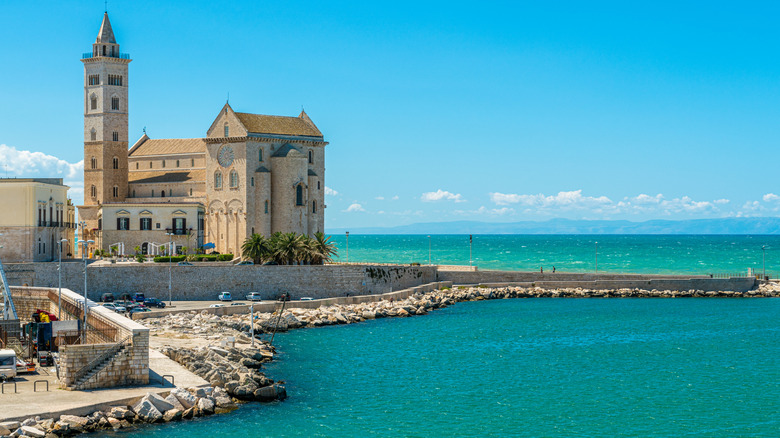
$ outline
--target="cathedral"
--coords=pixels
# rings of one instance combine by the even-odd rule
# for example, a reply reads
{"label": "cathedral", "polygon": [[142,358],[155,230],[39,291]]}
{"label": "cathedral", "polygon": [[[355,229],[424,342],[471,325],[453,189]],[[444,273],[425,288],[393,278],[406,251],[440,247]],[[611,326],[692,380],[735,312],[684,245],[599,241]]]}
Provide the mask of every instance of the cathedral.
{"label": "cathedral", "polygon": [[128,97],[130,56],[121,52],[106,12],[91,52],[83,53],[84,75],[84,205],[78,207],[81,240],[93,240],[88,252],[98,249],[132,255],[136,246],[145,254],[159,254],[164,247],[171,246],[179,251],[186,246],[190,252],[205,245],[221,253],[239,255],[242,242],[253,233],[269,236],[276,232],[293,232],[310,235],[324,231],[324,151],[327,144],[318,128],[303,110],[297,117],[263,115],[236,111],[227,103],[221,108],[203,138],[153,139],[145,134],[130,146],[128,135]]}

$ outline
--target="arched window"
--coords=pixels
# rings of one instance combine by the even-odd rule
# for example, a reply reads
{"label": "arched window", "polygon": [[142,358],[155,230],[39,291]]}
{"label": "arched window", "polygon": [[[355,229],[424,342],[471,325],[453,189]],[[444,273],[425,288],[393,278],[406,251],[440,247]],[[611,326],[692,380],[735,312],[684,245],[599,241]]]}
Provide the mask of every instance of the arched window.
{"label": "arched window", "polygon": [[195,160],[193,159],[191,159],[191,167],[194,167],[195,165]]}
{"label": "arched window", "polygon": [[95,141],[96,139],[96,130],[93,128],[90,133],[90,137],[91,141]]}
{"label": "arched window", "polygon": [[238,174],[234,169],[230,173],[230,180],[229,180],[231,189],[232,188],[237,188],[239,179]]}
{"label": "arched window", "polygon": [[303,196],[303,186],[304,185],[300,184],[296,186],[296,206],[300,206],[304,205]]}
{"label": "arched window", "polygon": [[309,151],[308,154],[308,160],[309,164],[312,164],[313,162],[313,155],[312,151]]}
{"label": "arched window", "polygon": [[113,169],[119,169],[119,161],[117,157],[113,157],[113,161],[112,159],[113,165]]}
{"label": "arched window", "polygon": [[267,214],[269,213],[269,201],[267,200],[265,200],[264,205],[264,213]]}
{"label": "arched window", "polygon": [[316,213],[317,211],[316,200],[314,201],[312,201],[312,213]]}
{"label": "arched window", "polygon": [[136,162],[136,169],[139,169],[139,164],[140,163]]}
{"label": "arched window", "polygon": [[153,168],[153,163],[151,160],[149,163],[149,167],[150,169]]}
{"label": "arched window", "polygon": [[180,167],[180,160],[176,160],[176,166],[177,168]]}
{"label": "arched window", "polygon": [[225,123],[224,128],[224,137],[229,137],[229,127],[227,123]]}
{"label": "arched window", "polygon": [[263,150],[261,147],[259,150],[259,161],[262,162],[263,160]]}
{"label": "arched window", "polygon": [[91,167],[91,169],[96,169],[97,167],[97,162],[96,157],[91,157],[90,163]]}
{"label": "arched window", "polygon": [[163,197],[165,197],[165,192],[163,189],[161,192],[161,197],[165,198]]}
{"label": "arched window", "polygon": [[134,189],[132,192],[132,196],[135,197],[136,197],[136,192]]}
{"label": "arched window", "polygon": [[317,189],[320,190],[320,181],[318,181],[317,184]]}
{"label": "arched window", "polygon": [[162,161],[162,168],[165,168],[166,167],[164,158]]}
{"label": "arched window", "polygon": [[252,177],[251,180],[251,186],[254,187],[254,177]]}
{"label": "arched window", "polygon": [[151,192],[151,197],[154,197],[154,189],[152,189]]}
{"label": "arched window", "polygon": [[111,106],[112,110],[120,110],[119,99],[119,97],[112,97],[111,102]]}
{"label": "arched window", "polygon": [[222,187],[222,174],[220,171],[216,171],[214,175],[214,183],[215,189],[221,189]]}
{"label": "arched window", "polygon": [[193,189],[191,187],[189,190],[189,194],[191,197],[193,193]]}
{"label": "arched window", "polygon": [[97,197],[97,190],[95,185],[92,185],[90,189],[90,193],[93,198]]}
{"label": "arched window", "polygon": [[112,193],[114,198],[117,198],[118,196],[118,186],[114,186],[113,189]]}
{"label": "arched window", "polygon": [[96,96],[92,95],[90,98],[90,106],[91,110],[96,110],[97,108],[97,100]]}

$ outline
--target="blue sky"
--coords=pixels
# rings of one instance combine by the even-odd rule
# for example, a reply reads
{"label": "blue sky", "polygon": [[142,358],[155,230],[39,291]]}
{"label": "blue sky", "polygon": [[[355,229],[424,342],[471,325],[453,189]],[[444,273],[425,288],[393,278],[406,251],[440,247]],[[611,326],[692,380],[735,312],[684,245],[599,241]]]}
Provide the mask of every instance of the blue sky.
{"label": "blue sky", "polygon": [[[296,116],[303,106],[330,142],[326,152],[327,227],[388,226],[420,222],[462,220],[513,221],[555,218],[636,220],[778,215],[780,191],[770,164],[778,160],[780,131],[780,40],[776,25],[780,4],[773,2],[385,2],[143,2],[110,0],[109,13],[122,52],[130,52],[130,139],[139,138],[145,126],[151,138],[202,137],[228,95],[235,111]],[[62,176],[71,184],[74,201],[82,199],[82,53],[90,50],[104,13],[102,1],[0,3],[0,175],[16,176]]]}

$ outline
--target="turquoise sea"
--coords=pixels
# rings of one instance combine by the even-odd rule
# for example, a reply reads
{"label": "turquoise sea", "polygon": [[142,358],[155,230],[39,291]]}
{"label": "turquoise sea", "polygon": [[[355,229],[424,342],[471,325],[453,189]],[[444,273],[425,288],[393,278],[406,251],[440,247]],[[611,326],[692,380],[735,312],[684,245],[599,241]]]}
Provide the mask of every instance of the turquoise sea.
{"label": "turquoise sea", "polygon": [[[542,266],[546,272],[555,266],[557,271],[576,272],[593,272],[596,268],[600,271],[620,273],[711,274],[746,273],[749,267],[761,273],[763,266],[762,258],[765,252],[767,274],[780,275],[780,236],[773,235],[570,235],[473,235],[472,262],[481,269],[538,271]],[[391,235],[349,235],[349,262],[416,263],[426,264],[430,261],[434,264],[469,265],[469,235]],[[337,261],[347,261],[347,244],[345,234],[331,236],[339,251]]]}
{"label": "turquoise sea", "polygon": [[521,299],[462,303],[420,317],[376,320],[352,325],[298,330],[276,336],[280,359],[265,369],[268,375],[286,381],[289,397],[285,402],[246,405],[235,412],[194,421],[147,427],[121,436],[260,437],[470,436],[705,437],[777,437],[780,430],[780,299]]}

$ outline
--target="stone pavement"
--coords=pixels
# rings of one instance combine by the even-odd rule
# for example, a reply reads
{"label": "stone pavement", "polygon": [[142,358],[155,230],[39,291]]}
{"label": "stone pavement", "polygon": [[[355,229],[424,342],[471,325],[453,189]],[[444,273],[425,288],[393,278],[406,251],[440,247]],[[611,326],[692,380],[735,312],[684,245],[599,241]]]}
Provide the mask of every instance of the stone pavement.
{"label": "stone pavement", "polygon": [[[132,404],[149,392],[166,393],[173,388],[169,381],[164,386],[159,383],[162,375],[173,375],[174,385],[186,388],[191,387],[208,386],[208,382],[194,374],[154,349],[150,349],[150,385],[141,387],[126,387],[80,391],[68,391],[60,389],[53,368],[39,369],[38,374],[20,375],[16,380],[18,393],[14,393],[13,385],[9,383],[4,386],[5,393],[0,394],[0,421],[21,420],[38,415],[42,418],[55,418],[64,414],[84,416],[98,410],[106,410],[111,406]],[[49,392],[45,390],[45,384],[39,382],[37,386],[38,392],[32,391],[35,380],[45,380],[49,382]]]}

